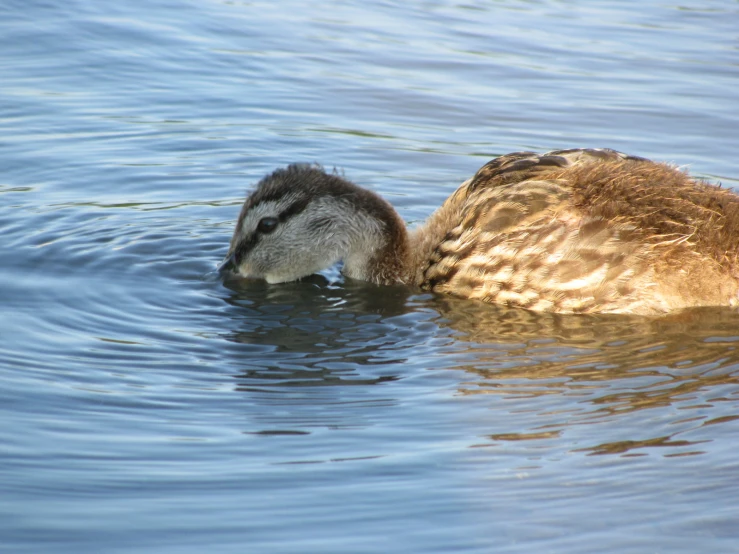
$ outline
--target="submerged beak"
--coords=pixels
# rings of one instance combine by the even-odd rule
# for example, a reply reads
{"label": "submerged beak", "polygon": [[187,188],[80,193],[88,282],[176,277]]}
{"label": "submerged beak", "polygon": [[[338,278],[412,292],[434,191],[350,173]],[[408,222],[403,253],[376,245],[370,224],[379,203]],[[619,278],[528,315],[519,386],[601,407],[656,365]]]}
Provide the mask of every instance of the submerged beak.
{"label": "submerged beak", "polygon": [[229,253],[223,261],[219,266],[217,270],[218,273],[221,274],[226,271],[230,269],[235,269],[235,253]]}

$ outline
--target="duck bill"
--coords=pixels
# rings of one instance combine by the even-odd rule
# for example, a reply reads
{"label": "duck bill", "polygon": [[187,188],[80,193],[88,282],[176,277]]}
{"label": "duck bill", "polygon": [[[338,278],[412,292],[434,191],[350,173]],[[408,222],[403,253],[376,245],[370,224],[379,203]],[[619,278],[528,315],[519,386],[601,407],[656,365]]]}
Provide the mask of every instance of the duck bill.
{"label": "duck bill", "polygon": [[229,253],[226,257],[218,267],[217,271],[220,275],[227,271],[235,269],[236,266],[235,261],[235,253]]}

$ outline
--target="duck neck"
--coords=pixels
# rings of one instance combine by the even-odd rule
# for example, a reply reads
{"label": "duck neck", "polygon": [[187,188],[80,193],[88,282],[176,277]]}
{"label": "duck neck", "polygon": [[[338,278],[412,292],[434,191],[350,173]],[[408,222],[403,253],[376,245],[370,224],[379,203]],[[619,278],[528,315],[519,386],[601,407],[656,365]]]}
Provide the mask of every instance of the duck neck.
{"label": "duck neck", "polygon": [[371,192],[362,189],[361,202],[355,203],[351,221],[348,249],[344,259],[343,273],[349,277],[384,285],[407,282],[407,268],[409,256],[409,242],[408,235],[404,222],[388,202]]}

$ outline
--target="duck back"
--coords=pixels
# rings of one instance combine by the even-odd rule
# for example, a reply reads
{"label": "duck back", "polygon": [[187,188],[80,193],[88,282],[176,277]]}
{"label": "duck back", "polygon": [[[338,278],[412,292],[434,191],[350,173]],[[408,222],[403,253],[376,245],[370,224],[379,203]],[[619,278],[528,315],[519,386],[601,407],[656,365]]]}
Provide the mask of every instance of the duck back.
{"label": "duck back", "polygon": [[527,151],[499,157],[486,164],[451,196],[411,238],[415,254],[414,281],[424,289],[539,311],[658,314],[685,307],[738,303],[737,256],[739,249],[739,195],[695,179],[670,166],[604,149],[557,150],[541,156]]}

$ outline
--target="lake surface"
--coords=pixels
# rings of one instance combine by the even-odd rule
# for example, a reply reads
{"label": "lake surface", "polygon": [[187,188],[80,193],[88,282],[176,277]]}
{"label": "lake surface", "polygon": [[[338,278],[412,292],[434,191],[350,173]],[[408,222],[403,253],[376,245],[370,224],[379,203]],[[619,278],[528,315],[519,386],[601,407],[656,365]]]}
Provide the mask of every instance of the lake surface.
{"label": "lake surface", "polygon": [[136,0],[122,2],[6,0],[0,8],[0,484],[0,552],[149,553],[446,553],[739,552],[739,315],[727,309],[696,310],[660,319],[536,314],[436,296],[403,287],[376,287],[327,274],[284,285],[222,280],[213,272],[225,252],[244,195],[264,174],[291,161],[319,162],[386,196],[411,226],[420,222],[487,159],[511,151],[604,146],[684,166],[699,176],[739,189],[739,5],[736,1],[592,2],[531,1],[451,2]]}

